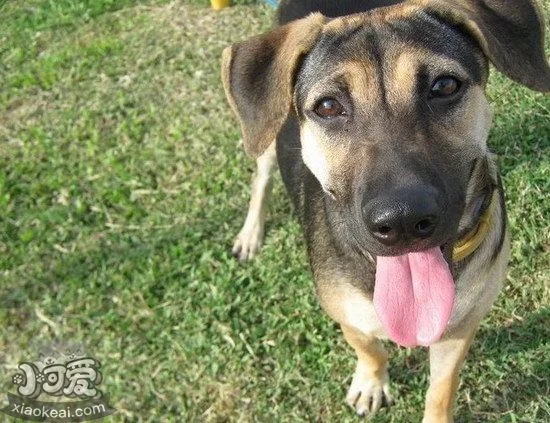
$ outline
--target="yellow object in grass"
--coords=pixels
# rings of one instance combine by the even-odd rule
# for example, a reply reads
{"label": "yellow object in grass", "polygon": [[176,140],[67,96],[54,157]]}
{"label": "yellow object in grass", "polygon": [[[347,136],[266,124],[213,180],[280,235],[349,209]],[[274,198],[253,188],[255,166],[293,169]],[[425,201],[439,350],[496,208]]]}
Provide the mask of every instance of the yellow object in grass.
{"label": "yellow object in grass", "polygon": [[211,0],[211,5],[214,10],[218,10],[230,6],[230,0]]}

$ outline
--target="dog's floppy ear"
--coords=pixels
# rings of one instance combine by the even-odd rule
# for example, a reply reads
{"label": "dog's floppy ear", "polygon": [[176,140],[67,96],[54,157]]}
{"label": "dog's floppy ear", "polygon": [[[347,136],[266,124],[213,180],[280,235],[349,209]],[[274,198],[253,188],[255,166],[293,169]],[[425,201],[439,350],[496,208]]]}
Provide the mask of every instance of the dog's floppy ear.
{"label": "dog's floppy ear", "polygon": [[318,12],[280,27],[269,33],[260,35],[243,42],[237,43],[225,49],[222,56],[222,80],[228,101],[241,122],[245,151],[253,158],[258,157],[274,140],[287,117],[292,102],[293,80],[300,58],[310,50],[316,42],[326,18]]}
{"label": "dog's floppy ear", "polygon": [[498,70],[502,72],[512,79],[534,90],[545,92],[550,91],[550,69],[544,51],[544,24],[542,12],[535,0],[413,0],[428,11],[451,23],[462,27],[477,40],[485,54]]}

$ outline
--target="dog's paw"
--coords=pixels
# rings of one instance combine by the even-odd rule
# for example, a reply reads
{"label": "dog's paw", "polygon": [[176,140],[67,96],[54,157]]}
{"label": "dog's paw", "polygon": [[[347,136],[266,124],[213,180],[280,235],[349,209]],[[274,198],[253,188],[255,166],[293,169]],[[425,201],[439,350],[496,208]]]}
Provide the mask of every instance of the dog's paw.
{"label": "dog's paw", "polygon": [[384,404],[388,406],[393,403],[393,399],[389,391],[389,376],[386,370],[381,378],[371,376],[365,371],[358,368],[354,376],[345,401],[355,410],[358,415],[363,416],[367,414],[375,414]]}
{"label": "dog's paw", "polygon": [[249,227],[244,226],[236,238],[232,250],[232,254],[242,262],[250,260],[257,254],[261,246],[263,238],[263,229],[262,225],[256,224]]}

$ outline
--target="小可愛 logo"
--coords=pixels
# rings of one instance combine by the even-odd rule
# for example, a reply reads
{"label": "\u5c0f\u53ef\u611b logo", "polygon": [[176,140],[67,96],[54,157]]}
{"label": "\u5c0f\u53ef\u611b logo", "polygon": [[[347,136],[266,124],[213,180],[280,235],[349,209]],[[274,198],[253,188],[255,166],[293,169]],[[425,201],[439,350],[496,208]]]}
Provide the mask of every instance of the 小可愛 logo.
{"label": "\u5c0f\u53ef\u611b logo", "polygon": [[5,413],[24,420],[37,421],[66,422],[80,422],[99,418],[112,414],[116,410],[107,404],[107,399],[98,386],[102,381],[101,365],[98,360],[77,350],[67,350],[63,352],[56,350],[51,350],[46,353],[42,353],[39,360],[21,362],[18,366],[19,371],[12,376],[12,382],[15,393],[8,393],[8,405],[0,410]]}

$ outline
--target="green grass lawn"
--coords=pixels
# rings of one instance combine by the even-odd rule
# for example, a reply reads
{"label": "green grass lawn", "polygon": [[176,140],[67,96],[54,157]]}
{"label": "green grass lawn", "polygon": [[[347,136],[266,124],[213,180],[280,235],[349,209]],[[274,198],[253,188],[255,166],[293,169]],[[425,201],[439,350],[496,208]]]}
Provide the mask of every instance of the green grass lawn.
{"label": "green grass lawn", "polygon": [[[240,265],[230,255],[231,244],[244,219],[253,164],[239,147],[240,129],[225,100],[219,76],[219,61],[223,47],[269,28],[273,10],[248,0],[217,13],[207,8],[207,1],[63,0],[20,0],[3,2],[0,12],[0,388],[3,402],[19,362],[36,358],[37,344],[56,340],[85,343],[89,353],[102,362],[104,380],[101,386],[118,410],[113,421],[359,421],[343,402],[356,360],[336,325],[324,315],[316,301],[301,233],[278,177],[271,206],[266,242],[261,255],[250,264]],[[550,422],[550,197],[550,97],[528,91],[495,73],[488,90],[496,114],[490,144],[500,158],[513,232],[512,262],[505,287],[478,335],[464,369],[457,410],[458,422]],[[376,416],[375,422],[420,422],[428,372],[426,350],[389,346],[395,405]],[[550,13],[550,0],[543,0],[544,9]]]}

